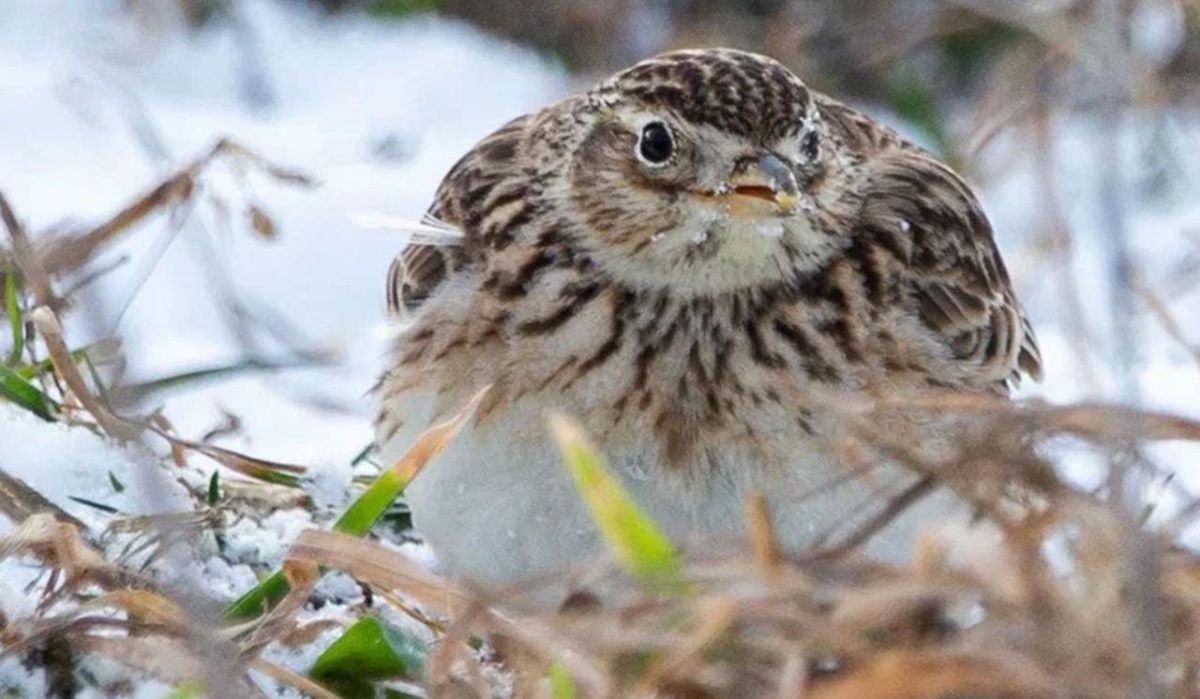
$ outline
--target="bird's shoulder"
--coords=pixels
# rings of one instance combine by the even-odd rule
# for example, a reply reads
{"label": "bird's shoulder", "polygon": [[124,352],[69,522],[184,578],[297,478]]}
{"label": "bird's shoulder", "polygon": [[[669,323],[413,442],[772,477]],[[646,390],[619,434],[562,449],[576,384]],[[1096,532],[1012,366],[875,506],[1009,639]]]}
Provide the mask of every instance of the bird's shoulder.
{"label": "bird's shoulder", "polygon": [[1036,336],[1014,292],[1010,277],[995,242],[993,228],[968,182],[934,156],[868,116],[835,100],[823,97],[818,102],[831,132],[856,154],[861,174],[855,200],[852,237],[870,259],[889,258],[899,273],[903,301],[911,304],[918,320],[948,352],[949,356],[979,379],[1000,386],[1017,382],[1023,373],[1037,379],[1041,377],[1041,358]]}
{"label": "bird's shoulder", "polygon": [[387,279],[389,311],[395,314],[415,312],[443,282],[458,271],[478,263],[492,252],[502,249],[512,242],[515,228],[532,217],[531,188],[537,185],[531,161],[535,157],[530,136],[541,114],[536,112],[516,118],[487,136],[452,166],[439,186],[426,216],[427,222],[451,230],[454,234],[435,244],[424,241],[412,242],[393,260]]}

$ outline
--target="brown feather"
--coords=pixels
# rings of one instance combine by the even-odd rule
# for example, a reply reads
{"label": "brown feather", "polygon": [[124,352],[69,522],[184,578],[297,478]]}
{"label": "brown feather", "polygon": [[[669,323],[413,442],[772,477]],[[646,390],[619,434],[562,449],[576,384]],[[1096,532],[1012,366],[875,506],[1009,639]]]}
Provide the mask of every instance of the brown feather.
{"label": "brown feather", "polygon": [[[1016,381],[1023,372],[1036,379],[1041,375],[1041,358],[1033,330],[1016,300],[1007,271],[994,242],[992,229],[973,193],[962,179],[927,153],[900,140],[882,139],[883,148],[866,160],[867,182],[862,197],[860,230],[899,229],[910,251],[904,274],[920,320],[935,333],[958,360],[972,364],[983,378]],[[840,118],[863,127],[843,114]]]}
{"label": "brown feather", "polygon": [[410,244],[394,260],[388,272],[387,291],[389,313],[395,314],[416,313],[421,306],[451,274],[487,255],[487,241],[482,234],[496,200],[488,196],[502,182],[511,180],[511,173],[519,167],[528,115],[513,120],[486,138],[452,167],[437,190],[434,202],[426,214],[460,230],[463,234],[457,246]]}

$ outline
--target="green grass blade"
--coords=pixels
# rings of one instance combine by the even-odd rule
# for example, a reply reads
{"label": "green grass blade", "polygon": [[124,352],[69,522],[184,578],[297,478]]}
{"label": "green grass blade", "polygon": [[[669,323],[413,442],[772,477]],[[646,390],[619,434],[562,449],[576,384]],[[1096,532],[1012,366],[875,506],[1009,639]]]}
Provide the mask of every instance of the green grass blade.
{"label": "green grass blade", "polygon": [[213,507],[217,505],[220,500],[219,470],[214,470],[210,478],[207,490],[206,498],[206,502],[209,507]]}
{"label": "green grass blade", "polygon": [[[410,479],[389,470],[384,472],[351,504],[334,525],[333,530],[355,536],[365,536],[374,524],[402,492]],[[281,570],[269,577],[231,604],[226,611],[227,619],[240,620],[252,618],[273,607],[288,593],[289,585]]]}
{"label": "green grass blade", "polygon": [[332,528],[336,531],[357,536],[364,536],[404,490],[410,479],[391,470],[383,472],[344,512]]}
{"label": "green grass blade", "polygon": [[273,361],[263,360],[247,360],[224,365],[196,369],[148,380],[129,385],[125,389],[135,396],[144,397],[153,393],[171,390],[194,384],[233,378],[246,373],[261,373],[327,366],[331,363],[326,357],[301,357],[281,359]]}
{"label": "green grass blade", "polygon": [[[53,362],[48,358],[35,363],[37,364],[22,363],[13,367],[14,372],[26,380],[30,380],[47,372],[53,370]],[[71,352],[72,360],[78,363],[85,360],[88,351],[93,345],[88,346]]]}
{"label": "green grass blade", "polygon": [[24,348],[24,325],[19,300],[19,292],[16,273],[10,270],[5,276],[5,306],[11,329],[12,343],[8,361],[9,366],[19,363]]}
{"label": "green grass blade", "polygon": [[69,494],[68,498],[73,501],[108,514],[120,514],[120,511],[116,508],[109,505],[85,498],[77,496],[70,496]]}
{"label": "green grass blade", "polygon": [[12,370],[4,366],[0,366],[0,397],[9,401],[31,412],[46,421],[53,421],[56,404],[37,387]]}
{"label": "green grass blade", "polygon": [[351,626],[317,658],[309,672],[310,677],[345,696],[355,694],[375,681],[393,679],[417,680],[423,676],[428,649],[425,643],[372,617],[364,617]]}
{"label": "green grass blade", "polygon": [[230,621],[240,621],[255,618],[272,608],[285,597],[290,587],[285,575],[282,571],[276,571],[229,605],[225,611],[225,618]]}
{"label": "green grass blade", "polygon": [[[438,453],[453,439],[474,413],[488,390],[484,389],[475,395],[458,415],[425,431],[389,470],[382,472],[370,486],[354,501],[334,524],[335,531],[355,536],[365,536],[426,463]],[[276,604],[288,593],[289,584],[280,570],[233,602],[225,611],[226,619],[232,621],[254,618]]]}
{"label": "green grass blade", "polygon": [[576,688],[573,680],[561,662],[555,661],[549,666],[548,675],[552,699],[575,699],[577,695]]}
{"label": "green grass blade", "polygon": [[165,695],[162,699],[203,699],[206,695],[203,684],[193,680],[186,680]]}
{"label": "green grass blade", "polygon": [[683,593],[688,588],[682,576],[681,564],[672,544],[654,521],[642,511],[617,480],[609,473],[597,451],[586,438],[578,425],[562,416],[551,415],[550,427],[581,497],[587,506],[593,520],[614,555],[629,574],[651,590],[658,592]]}
{"label": "green grass blade", "polygon": [[366,444],[350,462],[350,466],[353,467],[364,462],[378,466],[371,458],[371,453],[375,447],[374,440]]}

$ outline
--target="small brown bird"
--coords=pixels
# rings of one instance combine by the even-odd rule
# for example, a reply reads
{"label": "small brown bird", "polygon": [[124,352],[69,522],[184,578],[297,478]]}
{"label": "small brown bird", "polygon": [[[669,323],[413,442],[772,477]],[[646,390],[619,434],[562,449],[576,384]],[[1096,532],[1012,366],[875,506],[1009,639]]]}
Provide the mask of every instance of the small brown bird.
{"label": "small brown bird", "polygon": [[508,123],[476,145],[446,176],[428,213],[450,240],[411,243],[393,266],[389,301],[411,316],[379,387],[378,443],[385,460],[396,457],[427,426],[454,413],[485,385],[492,387],[473,423],[408,488],[414,519],[449,572],[493,580],[525,578],[595,555],[600,544],[545,429],[544,414],[553,409],[578,418],[641,505],[678,541],[742,537],[742,499],[753,490],[768,494],[781,543],[792,550],[810,545],[827,529],[860,517],[903,475],[894,469],[866,479],[851,477],[828,451],[828,437],[836,431],[828,398],[912,397],[934,389],[1004,394],[1021,373],[1039,376],[1040,356],[979,203],[963,180],[932,156],[866,116],[813,90],[773,59],[732,49],[678,51],[646,60],[581,93]]}

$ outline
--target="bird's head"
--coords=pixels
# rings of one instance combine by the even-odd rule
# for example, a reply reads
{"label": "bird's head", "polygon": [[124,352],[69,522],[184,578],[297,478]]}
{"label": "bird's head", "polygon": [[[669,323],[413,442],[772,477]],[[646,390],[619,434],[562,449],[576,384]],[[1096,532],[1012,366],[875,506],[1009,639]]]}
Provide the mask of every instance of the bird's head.
{"label": "bird's head", "polygon": [[716,293],[777,280],[838,244],[821,227],[821,210],[837,193],[838,144],[827,137],[814,96],[801,80],[780,63],[763,56],[729,49],[672,52],[640,63],[603,82],[579,101],[574,118],[586,131],[562,171],[566,204],[580,224],[581,241],[607,270],[629,282],[651,286],[669,281],[675,289],[690,287],[697,293]]}

